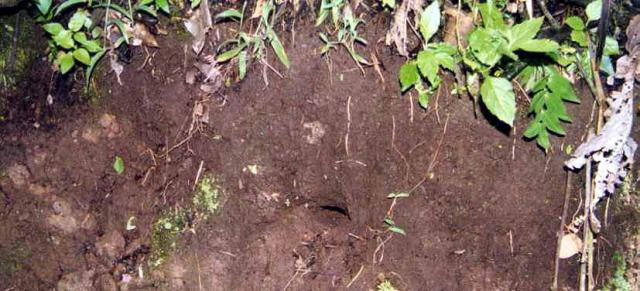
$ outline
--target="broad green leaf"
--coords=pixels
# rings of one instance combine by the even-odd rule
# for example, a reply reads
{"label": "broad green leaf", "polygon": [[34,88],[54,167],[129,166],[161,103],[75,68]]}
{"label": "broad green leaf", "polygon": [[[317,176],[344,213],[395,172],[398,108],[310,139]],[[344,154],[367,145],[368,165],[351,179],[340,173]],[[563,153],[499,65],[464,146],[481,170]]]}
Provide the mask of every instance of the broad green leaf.
{"label": "broad green leaf", "polygon": [[155,0],[155,4],[157,8],[158,8],[167,14],[170,14],[170,12],[168,0]]}
{"label": "broad green leaf", "polygon": [[483,102],[489,111],[500,120],[512,127],[515,118],[516,108],[515,97],[512,85],[510,81],[504,78],[490,77],[486,78],[481,86],[480,91]]}
{"label": "broad green leaf", "polygon": [[68,72],[74,65],[74,59],[72,53],[68,52],[60,52],[58,55],[57,63],[58,63],[60,70],[61,73],[64,74]]}
{"label": "broad green leaf", "polygon": [[512,27],[508,30],[507,36],[509,43],[509,47],[512,51],[522,47],[523,44],[531,40],[536,36],[542,26],[543,20],[542,16],[534,19],[527,20]]}
{"label": "broad green leaf", "polygon": [[89,65],[91,61],[90,55],[89,54],[87,50],[83,48],[79,48],[79,49],[74,50],[73,55],[74,58],[80,62],[86,65]]}
{"label": "broad green leaf", "polygon": [[225,62],[233,58],[239,54],[246,46],[247,45],[243,44],[242,45],[218,55],[216,58],[216,61],[221,63],[224,62]]}
{"label": "broad green leaf", "polygon": [[525,51],[532,52],[537,52],[541,53],[558,51],[560,45],[556,42],[548,39],[530,39],[532,40],[527,40],[518,44],[518,48]]}
{"label": "broad green leaf", "polygon": [[395,226],[389,226],[388,229],[389,231],[403,235],[407,236],[406,235],[406,232],[401,228],[394,225]]}
{"label": "broad green leaf", "polygon": [[399,78],[401,86],[401,91],[404,92],[410,88],[419,81],[420,76],[416,64],[413,62],[406,62],[400,69],[399,74]]}
{"label": "broad green leaf", "polygon": [[78,32],[73,35],[74,40],[81,44],[88,52],[95,53],[101,50],[102,50],[102,48],[99,41],[95,40],[88,40],[84,32]]}
{"label": "broad green leaf", "polygon": [[60,13],[69,8],[75,5],[86,2],[86,0],[67,0],[63,2],[56,8],[54,15],[55,16],[59,15]]}
{"label": "broad green leaf", "polygon": [[74,41],[72,37],[72,32],[64,29],[61,31],[56,35],[52,38],[58,46],[59,46],[65,49],[70,49],[74,47]]}
{"label": "broad green leaf", "polygon": [[194,9],[192,8],[197,8],[201,2],[201,0],[191,0],[190,3],[191,8]]}
{"label": "broad green leaf", "polygon": [[94,38],[98,38],[102,33],[102,28],[98,26],[94,27],[91,31],[91,37]]}
{"label": "broad green leaf", "polygon": [[557,117],[557,118],[566,122],[570,122],[572,121],[571,117],[567,114],[566,109],[561,97],[554,94],[550,94],[546,100],[546,105],[547,111]]}
{"label": "broad green leaf", "polygon": [[588,34],[586,31],[576,30],[572,30],[570,36],[572,41],[576,42],[580,47],[587,47],[588,45]]}
{"label": "broad green leaf", "polygon": [[124,172],[125,168],[124,160],[121,157],[117,156],[116,156],[114,161],[113,168],[117,174],[121,174]]}
{"label": "broad green leaf", "polygon": [[247,66],[247,54],[246,50],[244,51],[242,51],[238,56],[238,57],[239,79],[242,80],[246,76]]}
{"label": "broad green leaf", "polygon": [[441,14],[438,1],[436,0],[429,5],[421,14],[420,20],[419,27],[420,32],[423,38],[424,43],[428,43],[430,39],[438,30],[440,23]]}
{"label": "broad green leaf", "polygon": [[507,43],[503,36],[496,30],[482,28],[478,28],[471,33],[468,38],[469,47],[475,58],[482,63],[490,67],[494,66],[501,59],[502,55],[501,53],[507,45]]}
{"label": "broad green leaf", "polygon": [[47,15],[51,6],[52,2],[52,0],[36,0],[36,5],[39,11],[42,15]]}
{"label": "broad green leaf", "polygon": [[601,15],[602,5],[602,0],[595,0],[588,4],[585,10],[585,12],[587,16],[588,22],[599,20]]}
{"label": "broad green leaf", "polygon": [[551,146],[548,132],[545,130],[541,130],[537,136],[536,143],[546,151],[544,152],[548,152],[548,150]]}
{"label": "broad green leaf", "polygon": [[485,3],[477,4],[479,10],[482,17],[483,25],[486,28],[491,28],[501,30],[505,28],[505,24],[503,18],[502,13],[496,6],[493,0],[489,0]]}
{"label": "broad green leaf", "polygon": [[89,88],[90,81],[95,68],[103,56],[106,54],[107,50],[101,50],[91,57],[91,62],[87,68],[85,74],[85,89]]}
{"label": "broad green leaf", "polygon": [[608,35],[605,39],[605,44],[603,53],[605,56],[609,56],[618,55],[620,54],[618,42],[612,37]]}
{"label": "broad green leaf", "polygon": [[220,13],[215,16],[216,19],[224,19],[228,18],[240,20],[243,16],[241,12],[235,9],[229,9]]}
{"label": "broad green leaf", "polygon": [[560,121],[557,117],[547,113],[548,112],[543,112],[542,115],[542,119],[543,119],[547,129],[551,130],[550,131],[559,135],[566,135],[565,131],[562,127]]}
{"label": "broad green leaf", "polygon": [[281,63],[285,66],[286,69],[289,69],[290,65],[288,57],[281,42],[273,30],[269,29],[270,33],[270,37],[271,39],[270,43],[273,49]]}
{"label": "broad green leaf", "polygon": [[83,28],[85,22],[88,17],[87,12],[81,9],[78,9],[72,16],[69,21],[68,24],[68,29],[74,32],[76,32]]}
{"label": "broad green leaf", "polygon": [[418,98],[418,102],[421,107],[425,109],[429,108],[428,107],[430,96],[428,93],[429,92],[419,92]]}
{"label": "broad green leaf", "polygon": [[426,77],[432,85],[436,85],[439,83],[438,72],[439,67],[436,58],[435,54],[430,50],[426,50],[420,52],[417,57],[416,63],[422,75]]}
{"label": "broad green leaf", "polygon": [[49,23],[45,24],[42,26],[45,31],[54,36],[59,34],[64,28],[60,23],[52,22],[53,23]]}
{"label": "broad green leaf", "polygon": [[572,17],[568,17],[565,22],[571,29],[576,30],[583,30],[586,28],[584,23],[582,19],[580,17],[576,16],[570,16]]}

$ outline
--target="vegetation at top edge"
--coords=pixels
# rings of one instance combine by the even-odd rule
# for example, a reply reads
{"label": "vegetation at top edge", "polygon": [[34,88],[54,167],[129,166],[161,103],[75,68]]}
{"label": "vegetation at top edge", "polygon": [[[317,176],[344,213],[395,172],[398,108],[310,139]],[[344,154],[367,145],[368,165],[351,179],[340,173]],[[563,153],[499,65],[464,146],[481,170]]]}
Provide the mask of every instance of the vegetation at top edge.
{"label": "vegetation at top edge", "polygon": [[605,291],[629,291],[633,290],[631,285],[625,277],[627,270],[627,264],[623,256],[618,252],[614,252],[612,259],[612,262],[614,266],[614,270],[612,275],[610,279],[604,284],[603,289]]}
{"label": "vegetation at top edge", "polygon": [[[467,36],[467,45],[458,49],[445,42],[433,42],[432,39],[439,30],[442,14],[439,1],[433,1],[423,10],[416,25],[420,32],[422,47],[415,58],[411,59],[401,67],[398,76],[402,93],[414,89],[418,92],[418,103],[425,108],[429,105],[429,99],[438,89],[441,83],[440,76],[444,70],[453,71],[460,61],[467,81],[466,88],[456,88],[456,92],[466,91],[474,98],[475,102],[481,102],[490,113],[506,125],[513,128],[519,106],[517,99],[514,84],[522,87],[531,97],[526,114],[532,118],[523,135],[529,139],[535,139],[538,145],[546,152],[551,148],[550,136],[553,134],[561,136],[567,134],[562,124],[572,121],[566,109],[565,102],[580,103],[570,78],[577,74],[585,78],[587,82],[591,81],[589,58],[586,46],[592,33],[586,29],[587,25],[599,18],[601,1],[595,1],[589,4],[585,10],[588,21],[584,22],[579,16],[568,17],[566,23],[572,29],[571,40],[561,44],[551,38],[537,38],[544,21],[543,17],[538,17],[511,24],[504,17],[509,13],[501,11],[505,5],[492,0],[480,3],[465,1],[466,5],[481,20]],[[607,37],[601,71],[608,75],[613,75],[612,61],[610,57],[619,53],[618,44],[612,37]]]}

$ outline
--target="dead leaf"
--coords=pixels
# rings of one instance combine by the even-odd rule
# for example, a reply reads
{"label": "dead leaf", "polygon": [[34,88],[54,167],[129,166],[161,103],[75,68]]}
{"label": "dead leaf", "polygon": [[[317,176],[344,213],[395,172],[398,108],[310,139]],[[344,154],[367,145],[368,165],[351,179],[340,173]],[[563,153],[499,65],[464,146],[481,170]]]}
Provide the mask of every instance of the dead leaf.
{"label": "dead leaf", "polygon": [[467,43],[466,44],[467,35],[473,30],[474,26],[473,18],[471,14],[460,11],[457,8],[449,6],[445,6],[444,11],[446,18],[446,23],[444,29],[444,41],[452,45],[457,46],[457,42],[456,27],[457,26],[458,31],[462,47],[466,47]]}
{"label": "dead leaf", "polygon": [[202,50],[205,44],[206,36],[207,32],[212,28],[212,18],[210,14],[208,0],[202,0],[199,6],[189,19],[184,22],[186,28],[193,36],[192,48],[196,54],[199,54]]}
{"label": "dead leaf", "polygon": [[576,254],[581,252],[583,244],[581,239],[574,233],[564,234],[561,240],[559,258],[564,259],[572,257]]}
{"label": "dead leaf", "polygon": [[250,18],[252,19],[261,17],[265,1],[266,0],[258,0],[257,2],[256,0],[255,8],[254,6],[253,12]]}
{"label": "dead leaf", "polygon": [[408,52],[406,47],[407,39],[407,20],[409,12],[413,12],[414,18],[414,23],[419,23],[419,19],[423,9],[424,0],[406,0],[398,7],[394,15],[394,18],[391,27],[387,33],[385,43],[388,45],[395,44],[400,55],[407,56]]}
{"label": "dead leaf", "polygon": [[109,54],[110,58],[110,65],[111,69],[115,74],[119,85],[123,85],[120,76],[124,69],[124,66],[117,61],[117,55],[111,50]]}
{"label": "dead leaf", "polygon": [[145,24],[138,22],[136,22],[130,32],[129,32],[133,39],[132,40],[131,45],[137,46],[144,45],[150,47],[155,47],[155,48],[159,47],[154,35],[151,33]]}
{"label": "dead leaf", "polygon": [[634,48],[638,47],[640,44],[640,15],[635,15],[629,23],[626,31],[627,41],[625,45],[626,50],[630,53],[633,52]]}

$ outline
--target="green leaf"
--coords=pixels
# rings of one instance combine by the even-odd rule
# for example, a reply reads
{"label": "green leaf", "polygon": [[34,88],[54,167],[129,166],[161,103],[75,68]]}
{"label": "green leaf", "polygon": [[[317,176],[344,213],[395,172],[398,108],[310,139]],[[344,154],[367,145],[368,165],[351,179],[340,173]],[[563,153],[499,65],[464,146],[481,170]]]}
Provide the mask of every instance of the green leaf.
{"label": "green leaf", "polygon": [[479,10],[482,17],[483,23],[484,28],[492,28],[500,30],[505,28],[505,25],[501,11],[496,7],[493,0],[489,0],[485,3],[477,4]]}
{"label": "green leaf", "polygon": [[419,81],[420,77],[417,66],[414,62],[406,62],[400,69],[399,74],[399,78],[401,86],[401,91],[404,92],[410,88]]}
{"label": "green leaf", "polygon": [[542,114],[542,118],[547,128],[548,129],[553,132],[559,135],[566,135],[565,131],[562,127],[559,119],[551,114],[547,114],[547,112],[543,112]]}
{"label": "green leaf", "polygon": [[102,48],[99,41],[95,40],[88,40],[84,32],[78,32],[73,35],[74,40],[81,44],[87,51],[91,53],[95,53],[101,50],[102,50]]}
{"label": "green leaf", "polygon": [[536,143],[546,151],[544,152],[548,152],[548,150],[551,146],[548,133],[546,130],[542,130],[537,136]]}
{"label": "green leaf", "polygon": [[588,4],[585,10],[585,12],[587,16],[588,22],[599,20],[601,15],[602,5],[602,0],[595,0]]}
{"label": "green leaf", "polygon": [[167,14],[170,14],[170,10],[168,0],[155,0],[155,5],[161,10]]}
{"label": "green leaf", "polygon": [[83,48],[79,48],[79,49],[74,50],[73,55],[74,58],[80,62],[86,65],[89,65],[91,61],[90,55],[89,54],[87,50]]}
{"label": "green leaf", "polygon": [[543,20],[542,16],[534,19],[527,20],[512,27],[510,29],[506,35],[509,40],[509,46],[512,51],[522,47],[524,43],[525,43],[531,40],[536,36],[542,26]]}
{"label": "green leaf", "polygon": [[612,37],[608,35],[605,39],[605,42],[603,54],[607,56],[619,55],[620,54],[618,42]]}
{"label": "green leaf", "polygon": [[516,109],[515,96],[511,82],[504,78],[489,77],[486,78],[481,86],[480,91],[483,102],[489,111],[500,120],[512,127],[515,117]]}
{"label": "green leaf", "polygon": [[94,8],[102,8],[107,9],[114,10],[127,18],[131,20],[133,20],[133,18],[129,11],[118,5],[113,3],[108,4],[110,5],[100,3],[102,4],[93,5]]}
{"label": "green leaf", "polygon": [[94,38],[98,38],[102,33],[102,28],[98,26],[94,27],[91,31],[91,37]]}
{"label": "green leaf", "polygon": [[428,107],[430,96],[427,91],[423,92],[419,92],[418,98],[418,102],[419,104],[422,108],[427,109]]}
{"label": "green leaf", "polygon": [[247,54],[246,50],[244,51],[242,51],[238,56],[238,57],[239,79],[242,80],[246,76],[247,66]]}
{"label": "green leaf", "polygon": [[68,52],[60,52],[58,55],[57,63],[58,63],[60,70],[61,73],[64,74],[68,72],[74,65],[74,59],[72,53]]}
{"label": "green leaf", "polygon": [[387,229],[392,232],[397,233],[403,235],[407,236],[406,235],[406,233],[402,228],[395,226],[389,226]]}
{"label": "green leaf", "polygon": [[228,18],[240,20],[243,16],[241,12],[235,9],[229,9],[220,13],[215,16],[216,19],[224,19]]}
{"label": "green leaf", "polygon": [[547,85],[553,94],[559,96],[563,100],[576,103],[581,103],[577,96],[570,81],[563,76],[557,73],[554,73],[549,77]]}
{"label": "green leaf", "polygon": [[119,19],[114,19],[113,18],[112,23],[116,25],[120,31],[126,43],[129,44],[129,37],[124,23]]}
{"label": "green leaf", "polygon": [[42,15],[47,15],[51,6],[52,2],[52,0],[36,0],[36,5],[39,11]]}
{"label": "green leaf", "polygon": [[576,30],[584,30],[586,27],[583,21],[580,17],[576,16],[570,16],[572,17],[568,17],[565,22],[571,29]]}
{"label": "green leaf", "polygon": [[68,29],[74,32],[78,31],[83,27],[85,22],[88,17],[86,11],[79,9],[73,14],[68,23]]}
{"label": "green leaf", "polygon": [[155,9],[149,6],[145,5],[140,5],[135,9],[138,11],[143,12],[147,14],[156,18],[158,17],[157,12]]}
{"label": "green leaf", "polygon": [[59,34],[64,28],[60,23],[52,22],[53,23],[49,23],[45,24],[42,26],[45,31],[51,35],[53,35],[54,36]]}
{"label": "green leaf", "polygon": [[430,50],[426,50],[420,52],[417,57],[416,63],[422,75],[426,77],[433,86],[439,84],[438,69],[439,71],[437,60],[434,53]]}
{"label": "green leaf", "polygon": [[103,49],[92,56],[91,61],[85,73],[85,89],[89,87],[90,81],[95,68],[104,55],[106,54],[107,50]]}
{"label": "green leaf", "polygon": [[215,60],[220,63],[225,62],[233,58],[239,54],[246,46],[246,44],[242,44],[235,48],[218,55]]}
{"label": "green leaf", "polygon": [[288,57],[282,44],[277,36],[273,30],[269,29],[270,39],[271,39],[270,43],[275,53],[280,61],[285,67],[287,69],[289,69],[290,65]]}
{"label": "green leaf", "polygon": [[570,36],[572,41],[576,42],[580,47],[587,47],[588,45],[588,35],[586,31],[574,30],[572,30]]}
{"label": "green leaf", "polygon": [[70,49],[74,47],[74,41],[72,37],[72,32],[64,29],[61,31],[56,35],[52,38],[58,46],[59,46],[65,49]]}
{"label": "green leaf", "polygon": [[191,8],[194,9],[192,8],[197,8],[201,2],[201,0],[191,0],[190,3]]}
{"label": "green leaf", "polygon": [[522,50],[530,52],[537,52],[541,53],[558,51],[560,45],[556,42],[548,39],[532,39],[519,43],[518,47]]}
{"label": "green leaf", "polygon": [[54,16],[58,16],[61,12],[75,5],[86,2],[86,0],[67,0],[63,2],[56,8],[54,15]]}
{"label": "green leaf", "polygon": [[116,156],[114,161],[113,168],[118,175],[122,174],[124,172],[125,168],[124,160],[121,157],[117,156]]}
{"label": "green leaf", "polygon": [[534,138],[539,134],[541,130],[545,130],[542,123],[536,118],[535,120],[531,122],[523,134],[523,136],[530,139]]}
{"label": "green leaf", "polygon": [[440,17],[441,19],[439,4],[437,0],[429,5],[421,14],[420,22],[419,27],[420,32],[423,38],[424,43],[428,43],[429,39],[437,32],[440,24]]}
{"label": "green leaf", "polygon": [[507,42],[499,32],[495,30],[482,28],[478,28],[471,33],[468,38],[469,47],[474,57],[479,61],[487,66],[491,67],[498,63],[502,56],[502,54],[507,46]]}

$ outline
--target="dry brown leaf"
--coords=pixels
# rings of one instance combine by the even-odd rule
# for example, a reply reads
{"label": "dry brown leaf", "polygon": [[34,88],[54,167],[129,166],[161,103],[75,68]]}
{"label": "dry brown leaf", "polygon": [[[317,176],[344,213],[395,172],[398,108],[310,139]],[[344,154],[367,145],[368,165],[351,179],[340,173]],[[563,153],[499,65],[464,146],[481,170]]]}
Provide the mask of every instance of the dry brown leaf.
{"label": "dry brown leaf", "polygon": [[119,85],[123,85],[120,76],[124,69],[124,66],[117,61],[117,55],[111,50],[109,54],[110,60],[110,65],[111,69],[115,74]]}
{"label": "dry brown leaf", "polygon": [[456,26],[458,26],[458,31],[462,46],[466,47],[467,43],[466,42],[467,36],[471,31],[474,27],[473,18],[470,13],[466,13],[455,8],[457,7],[445,6],[444,11],[446,18],[446,22],[444,30],[444,41],[452,45],[457,46]]}
{"label": "dry brown leaf", "polygon": [[213,27],[212,18],[209,9],[209,5],[208,0],[202,0],[199,6],[189,19],[184,22],[186,28],[193,36],[192,48],[196,54],[199,54],[202,50],[205,44],[206,36],[207,32]]}
{"label": "dry brown leaf", "polygon": [[151,33],[145,24],[138,22],[136,22],[133,27],[129,32],[133,39],[132,40],[131,45],[137,46],[144,45],[150,47],[159,47],[154,35]]}
{"label": "dry brown leaf", "polygon": [[630,53],[637,47],[640,45],[640,15],[635,15],[637,16],[633,17],[628,26],[626,31],[627,41],[625,45],[626,50]]}
{"label": "dry brown leaf", "polygon": [[386,45],[390,45],[394,43],[400,55],[407,56],[408,52],[406,47],[407,35],[407,18],[408,10],[407,5],[409,1],[403,1],[401,5],[396,10],[392,24],[386,36]]}
{"label": "dry brown leaf", "polygon": [[583,244],[581,239],[574,233],[564,234],[561,240],[560,250],[559,254],[559,258],[564,259],[569,258],[581,252]]}
{"label": "dry brown leaf", "polygon": [[265,1],[266,0],[257,0],[253,10],[253,12],[250,18],[252,19],[261,17]]}

